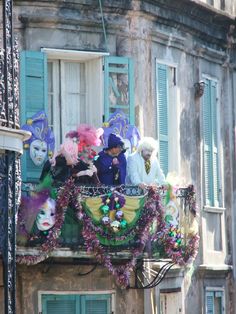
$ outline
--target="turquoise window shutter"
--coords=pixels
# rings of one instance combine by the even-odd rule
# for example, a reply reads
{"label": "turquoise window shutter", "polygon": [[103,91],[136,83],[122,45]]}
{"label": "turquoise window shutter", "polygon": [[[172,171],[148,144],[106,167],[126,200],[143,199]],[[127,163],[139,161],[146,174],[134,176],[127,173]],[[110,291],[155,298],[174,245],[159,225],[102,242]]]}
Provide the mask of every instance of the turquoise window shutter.
{"label": "turquoise window shutter", "polygon": [[206,307],[206,314],[214,314],[214,292],[207,291],[205,296],[206,304],[205,303]]}
{"label": "turquoise window shutter", "polygon": [[81,296],[81,301],[82,309],[81,314],[110,314],[111,312],[111,295],[107,295],[103,294],[105,295],[87,295]]}
{"label": "turquoise window shutter", "polygon": [[212,162],[212,149],[211,116],[211,89],[210,82],[209,80],[205,80],[205,87],[203,99],[203,124],[204,146],[204,171],[205,187],[205,191],[206,205],[214,205],[212,204],[213,198],[213,186],[212,181],[213,183]]}
{"label": "turquoise window shutter", "polygon": [[42,298],[42,314],[80,314],[80,297],[75,295],[43,295]]}
{"label": "turquoise window shutter", "polygon": [[168,127],[168,66],[161,64],[157,64],[156,69],[156,81],[157,85],[156,89],[157,93],[157,117],[158,129],[159,151],[159,155],[160,165],[165,175],[167,175],[168,171],[169,146],[168,139],[168,132],[169,134]]}
{"label": "turquoise window shutter", "polygon": [[217,129],[217,92],[216,88],[217,88],[216,82],[211,81],[211,96],[212,120],[212,153],[213,165],[212,163],[213,171],[213,190],[214,206],[219,206],[219,177],[218,156],[218,150]]}
{"label": "turquoise window shutter", "polygon": [[135,124],[134,105],[134,72],[133,59],[126,57],[108,56],[104,58],[104,105],[105,121],[107,121],[112,113],[117,109],[121,109],[125,113],[129,119],[130,124]]}
{"label": "turquoise window shutter", "polygon": [[[27,119],[39,111],[43,110],[47,111],[47,59],[45,54],[41,52],[29,51],[22,51],[20,55],[20,95],[21,117],[21,125],[26,123]],[[22,177],[24,182],[31,181],[31,182],[38,181],[42,168],[35,166],[31,159],[29,155],[29,151],[25,149],[22,159]]]}
{"label": "turquoise window shutter", "polygon": [[204,169],[205,191],[206,205],[215,206],[219,206],[219,184],[218,155],[218,151],[217,128],[217,95],[216,91],[217,87],[216,82],[206,79],[205,82],[205,89],[203,99],[203,127],[204,149]]}
{"label": "turquoise window shutter", "polygon": [[83,295],[63,295],[49,294],[42,296],[42,314],[111,314],[111,294]]}
{"label": "turquoise window shutter", "polygon": [[220,314],[223,314],[224,312],[224,307],[223,296],[223,292],[221,291],[216,291],[215,294],[215,299],[218,305],[219,311],[220,309]]}

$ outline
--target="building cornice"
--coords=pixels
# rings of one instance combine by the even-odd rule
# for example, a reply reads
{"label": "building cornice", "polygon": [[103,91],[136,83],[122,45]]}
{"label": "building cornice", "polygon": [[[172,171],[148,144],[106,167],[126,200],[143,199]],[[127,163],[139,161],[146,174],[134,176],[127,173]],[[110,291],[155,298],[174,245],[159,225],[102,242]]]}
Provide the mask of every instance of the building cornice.
{"label": "building cornice", "polygon": [[202,264],[198,266],[198,272],[200,276],[205,277],[210,277],[219,276],[226,277],[228,273],[232,271],[233,270],[233,266],[232,265],[224,264]]}

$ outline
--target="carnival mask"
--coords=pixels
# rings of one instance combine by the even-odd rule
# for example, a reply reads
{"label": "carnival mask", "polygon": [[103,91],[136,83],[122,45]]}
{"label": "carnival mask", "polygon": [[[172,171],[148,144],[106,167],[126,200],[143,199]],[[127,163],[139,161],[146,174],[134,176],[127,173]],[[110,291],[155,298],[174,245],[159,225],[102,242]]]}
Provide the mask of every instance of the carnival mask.
{"label": "carnival mask", "polygon": [[53,227],[55,223],[55,210],[56,204],[54,200],[49,198],[43,205],[40,210],[37,216],[36,220],[37,228],[41,231],[46,231]]}
{"label": "carnival mask", "polygon": [[45,141],[37,140],[39,139],[32,141],[30,145],[30,156],[33,162],[36,166],[41,166],[44,162],[47,156],[47,144]]}

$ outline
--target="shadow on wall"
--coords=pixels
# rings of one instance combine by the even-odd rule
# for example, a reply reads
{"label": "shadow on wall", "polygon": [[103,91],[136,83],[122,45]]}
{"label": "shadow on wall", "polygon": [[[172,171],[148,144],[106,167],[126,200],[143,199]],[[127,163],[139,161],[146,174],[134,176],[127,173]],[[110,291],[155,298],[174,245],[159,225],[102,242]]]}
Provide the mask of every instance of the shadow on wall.
{"label": "shadow on wall", "polygon": [[193,106],[189,105],[184,108],[181,113],[180,118],[180,148],[181,160],[186,164],[187,162],[190,166],[190,170],[192,181],[196,181],[199,167],[200,157],[200,140],[199,119],[199,115],[195,109],[195,103]]}

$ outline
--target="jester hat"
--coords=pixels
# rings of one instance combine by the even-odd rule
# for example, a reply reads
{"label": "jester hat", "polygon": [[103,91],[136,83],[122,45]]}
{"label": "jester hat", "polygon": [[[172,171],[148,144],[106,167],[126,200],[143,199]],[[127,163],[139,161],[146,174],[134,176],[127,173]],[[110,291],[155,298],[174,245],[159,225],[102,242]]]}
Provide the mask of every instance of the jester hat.
{"label": "jester hat", "polygon": [[30,131],[32,135],[31,136],[28,140],[24,142],[24,148],[29,148],[30,144],[35,140],[39,140],[44,141],[47,143],[48,153],[48,155],[50,158],[53,154],[55,146],[55,140],[54,135],[52,130],[48,125],[48,119],[46,114],[44,111],[40,111],[32,116],[31,118],[27,119],[27,122],[22,127],[23,130]]}

